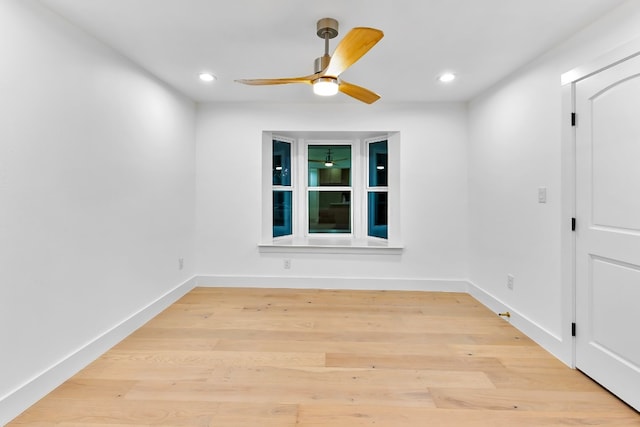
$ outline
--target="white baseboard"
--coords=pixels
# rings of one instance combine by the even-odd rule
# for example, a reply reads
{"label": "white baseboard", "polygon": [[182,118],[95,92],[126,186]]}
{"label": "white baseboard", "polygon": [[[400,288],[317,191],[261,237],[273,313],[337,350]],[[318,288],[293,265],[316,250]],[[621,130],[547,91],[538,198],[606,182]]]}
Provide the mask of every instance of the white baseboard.
{"label": "white baseboard", "polygon": [[31,379],[21,386],[4,396],[0,398],[0,425],[4,425],[16,417],[29,407],[61,384],[140,327],[195,287],[195,278],[194,276],[158,298],[107,331],[97,337],[65,358]]}
{"label": "white baseboard", "polygon": [[196,276],[196,286],[207,287],[247,287],[270,288],[313,289],[338,289],[361,290],[390,290],[448,292],[467,292],[469,282],[465,279],[438,279],[396,278],[366,278],[332,277],[268,276],[205,275],[204,275]]}
{"label": "white baseboard", "polygon": [[572,364],[571,355],[571,348],[572,344],[566,342],[560,337],[554,334],[516,310],[482,289],[473,283],[469,281],[468,293],[491,310],[497,313],[509,311],[511,317],[507,319],[511,324],[561,361],[569,366]]}

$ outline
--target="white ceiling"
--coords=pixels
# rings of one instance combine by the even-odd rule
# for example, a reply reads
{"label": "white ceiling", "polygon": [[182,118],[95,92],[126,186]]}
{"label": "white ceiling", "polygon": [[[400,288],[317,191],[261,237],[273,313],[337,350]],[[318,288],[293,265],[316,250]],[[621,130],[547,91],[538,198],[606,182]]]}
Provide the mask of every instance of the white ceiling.
{"label": "white ceiling", "polygon": [[[378,103],[397,102],[463,101],[472,98],[625,0],[395,0],[237,0],[229,1],[199,0],[39,0],[45,5],[112,47],[194,100],[206,102],[265,101],[314,103],[319,102],[358,103],[341,94],[328,100],[315,96],[308,85],[253,87],[235,83],[233,79],[291,77],[312,74],[314,58],[323,55],[324,43],[316,34],[316,21],[324,17],[336,18],[340,24],[340,34],[330,43],[330,53],[349,29],[358,26],[376,27],[384,31],[385,37],[366,55],[341,76],[348,81],[368,88],[383,96]],[[453,84],[444,85],[437,82],[436,76],[447,69],[460,76]],[[211,70],[219,79],[213,84],[202,84],[196,77],[201,70]]]}

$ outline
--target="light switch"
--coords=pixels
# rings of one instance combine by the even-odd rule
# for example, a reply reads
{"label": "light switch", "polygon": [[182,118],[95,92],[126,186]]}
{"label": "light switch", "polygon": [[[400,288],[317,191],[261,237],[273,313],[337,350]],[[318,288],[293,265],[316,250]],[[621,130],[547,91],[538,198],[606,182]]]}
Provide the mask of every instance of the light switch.
{"label": "light switch", "polygon": [[538,203],[546,203],[547,201],[547,188],[545,187],[539,187],[538,190]]}

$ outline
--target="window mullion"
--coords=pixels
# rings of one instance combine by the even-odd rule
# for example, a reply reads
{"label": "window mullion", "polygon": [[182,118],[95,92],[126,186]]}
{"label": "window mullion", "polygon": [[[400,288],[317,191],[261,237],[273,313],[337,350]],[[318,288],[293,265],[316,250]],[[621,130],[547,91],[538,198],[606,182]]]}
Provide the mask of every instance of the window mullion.
{"label": "window mullion", "polygon": [[365,206],[366,196],[364,189],[366,186],[366,169],[364,160],[366,151],[362,141],[358,139],[354,141],[353,145],[355,153],[353,161],[353,165],[355,173],[353,174],[354,178],[353,186],[354,198],[354,214],[353,218],[354,224],[354,238],[359,239],[363,238],[366,234],[364,224],[365,224],[364,220],[366,217],[366,210]]}
{"label": "window mullion", "polygon": [[294,226],[295,228],[294,237],[300,238],[306,235],[306,227],[307,227],[305,219],[307,216],[306,176],[307,172],[306,167],[306,144],[304,139],[300,138],[295,145],[295,158],[296,160],[294,180],[295,178],[295,199],[294,204],[296,211],[294,215],[295,221]]}

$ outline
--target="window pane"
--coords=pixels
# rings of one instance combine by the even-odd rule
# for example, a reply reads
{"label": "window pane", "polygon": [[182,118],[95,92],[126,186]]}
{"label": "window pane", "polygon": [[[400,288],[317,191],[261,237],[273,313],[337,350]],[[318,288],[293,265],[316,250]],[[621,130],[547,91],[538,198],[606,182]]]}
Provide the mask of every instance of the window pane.
{"label": "window pane", "polygon": [[292,234],[292,191],[273,191],[273,237],[278,237]]}
{"label": "window pane", "polygon": [[273,156],[272,167],[273,177],[272,184],[282,186],[291,186],[291,144],[281,141],[273,140]]}
{"label": "window pane", "polygon": [[308,165],[309,175],[308,179],[309,187],[324,186],[351,186],[351,145],[308,145]]}
{"label": "window pane", "polygon": [[348,191],[309,191],[309,233],[351,233],[351,193]]}
{"label": "window pane", "polygon": [[387,141],[382,141],[369,144],[369,186],[372,187],[387,186],[388,164],[387,159],[388,155],[387,148]]}
{"label": "window pane", "polygon": [[368,192],[368,235],[373,237],[388,238],[388,228],[387,209],[388,192]]}

